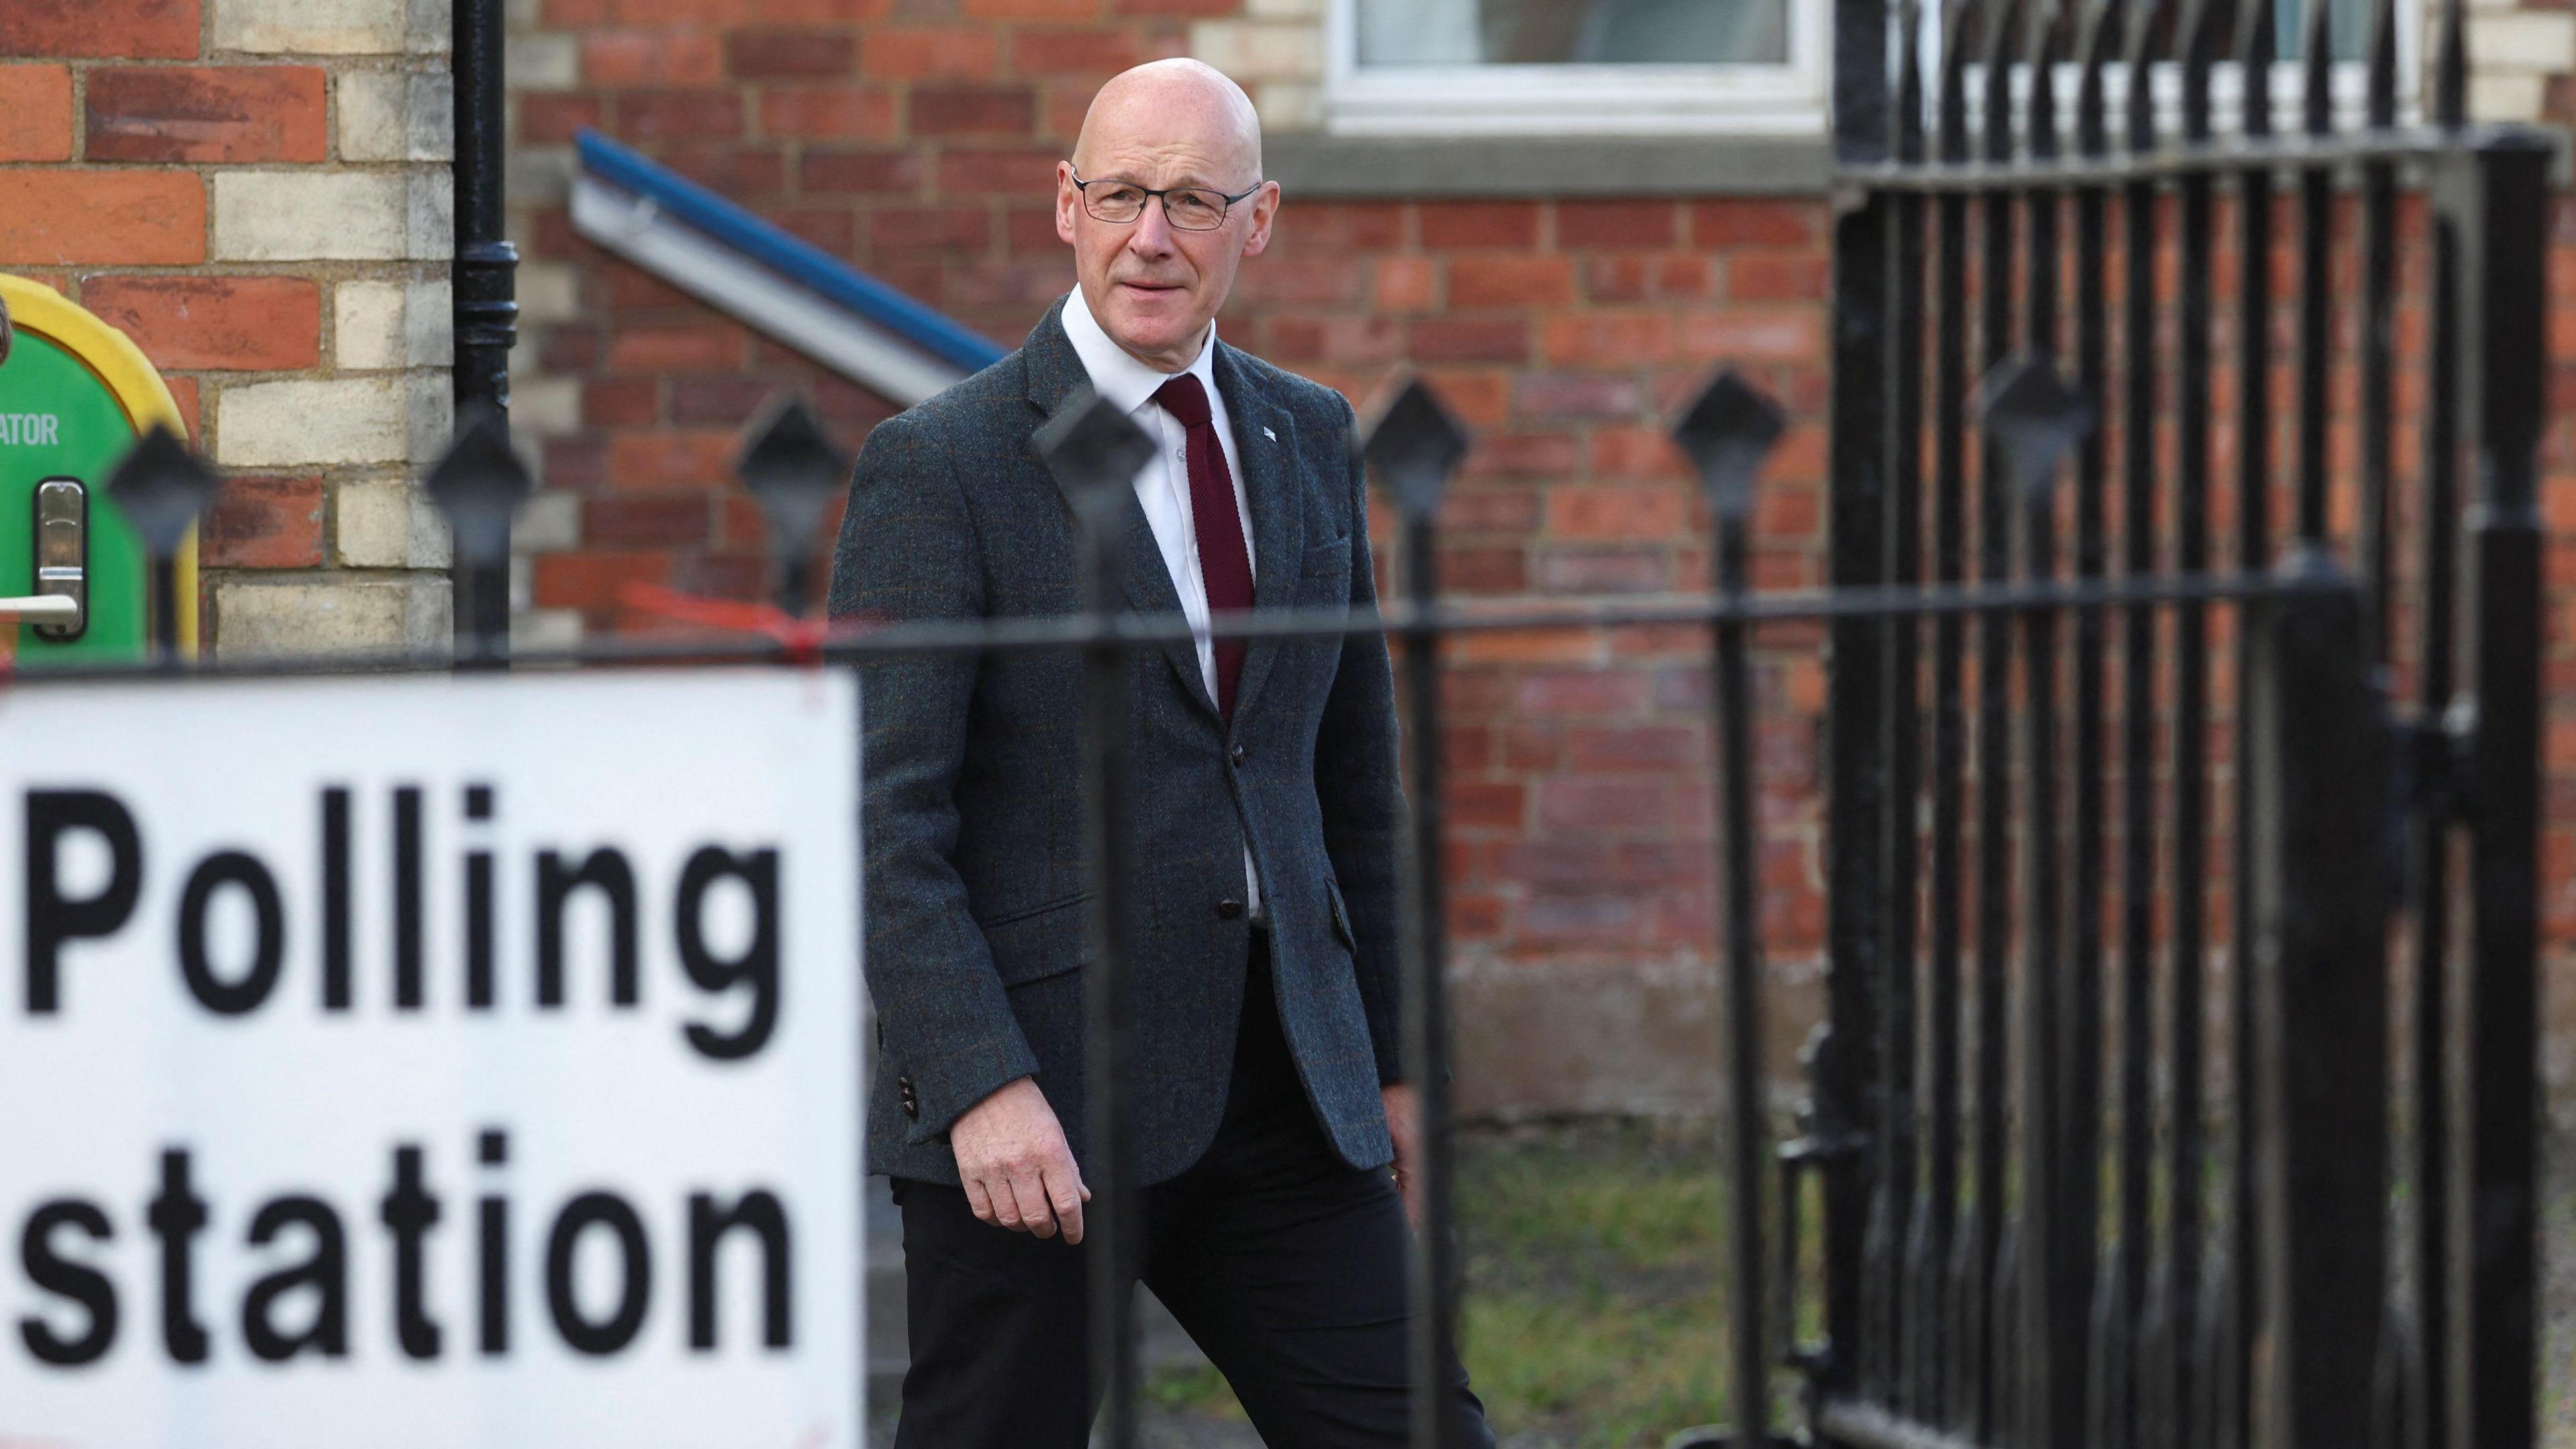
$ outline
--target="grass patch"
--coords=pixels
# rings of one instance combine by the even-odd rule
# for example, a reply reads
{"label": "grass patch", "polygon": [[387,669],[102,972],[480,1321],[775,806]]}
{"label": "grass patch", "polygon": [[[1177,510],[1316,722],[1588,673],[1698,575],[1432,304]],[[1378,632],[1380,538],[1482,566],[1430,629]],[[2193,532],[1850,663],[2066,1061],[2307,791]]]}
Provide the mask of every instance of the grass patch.
{"label": "grass patch", "polygon": [[[1657,1449],[1678,1429],[1731,1420],[1726,1253],[1730,1214],[1713,1137],[1591,1122],[1582,1126],[1471,1133],[1459,1138],[1457,1192],[1467,1290],[1460,1335],[1469,1372],[1498,1432],[1515,1444],[1588,1449]],[[1241,1419],[1242,1412],[1219,1374],[1204,1368],[1152,1376],[1147,1398],[1168,1411]],[[1793,1386],[1786,1371],[1774,1375],[1781,1397],[1773,1422],[1786,1424]]]}
{"label": "grass patch", "polygon": [[1461,1333],[1469,1371],[1499,1433],[1586,1449],[1654,1449],[1679,1429],[1731,1420],[1726,1253],[1732,1213],[1711,1137],[1592,1123],[1582,1127],[1479,1134],[1460,1139],[1458,1192],[1468,1286]]}
{"label": "grass patch", "polygon": [[1247,1417],[1223,1376],[1210,1365],[1200,1364],[1190,1368],[1161,1370],[1148,1374],[1143,1384],[1143,1403],[1152,1408],[1189,1415],[1242,1421]]}

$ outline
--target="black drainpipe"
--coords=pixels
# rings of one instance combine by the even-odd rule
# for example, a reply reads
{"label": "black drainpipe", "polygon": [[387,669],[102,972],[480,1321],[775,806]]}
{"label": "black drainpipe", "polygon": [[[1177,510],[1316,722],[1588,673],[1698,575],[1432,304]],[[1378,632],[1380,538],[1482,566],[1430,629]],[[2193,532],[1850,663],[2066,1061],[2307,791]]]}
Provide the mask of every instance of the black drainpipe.
{"label": "black drainpipe", "polygon": [[[516,338],[515,247],[504,238],[505,95],[503,0],[453,0],[452,68],[454,87],[454,254],[452,272],[455,407],[461,430],[482,409],[497,415],[506,438],[509,397],[508,354]],[[506,640],[508,631],[507,570],[498,571],[498,587],[474,588],[473,571],[458,563],[452,570],[454,622],[459,639]]]}

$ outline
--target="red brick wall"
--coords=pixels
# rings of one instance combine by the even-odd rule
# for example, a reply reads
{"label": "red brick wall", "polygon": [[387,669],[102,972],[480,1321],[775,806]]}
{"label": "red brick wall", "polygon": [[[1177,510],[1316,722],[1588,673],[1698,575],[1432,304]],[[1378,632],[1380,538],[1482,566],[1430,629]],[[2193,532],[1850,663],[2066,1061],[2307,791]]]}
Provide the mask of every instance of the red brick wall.
{"label": "red brick wall", "polygon": [[[1446,585],[1483,598],[1703,589],[1708,575],[1706,511],[1662,431],[1676,404],[1714,362],[1731,362],[1785,402],[1795,422],[1762,479],[1755,575],[1768,588],[1820,583],[1828,211],[1823,200],[1700,197],[1607,201],[1339,202],[1289,197],[1273,251],[1248,265],[1220,325],[1228,340],[1363,399],[1398,368],[1426,374],[1478,436],[1444,521]],[[1022,0],[821,9],[789,0],[546,0],[544,24],[579,40],[580,84],[520,100],[524,142],[553,146],[587,123],[638,146],[1010,345],[1072,277],[1048,209],[1049,176],[1098,80],[1130,61],[1183,48],[1182,16],[1234,13],[1241,0]],[[1471,1111],[1670,1110],[1706,1106],[1715,1092],[1711,790],[1704,635],[1688,629],[1460,639],[1447,691],[1452,923],[1466,1056],[1459,1086]],[[751,598],[762,573],[757,519],[722,477],[738,426],[776,390],[808,385],[852,444],[885,407],[573,238],[559,208],[527,214],[533,262],[579,279],[570,309],[531,335],[542,375],[577,378],[580,414],[544,444],[550,486],[579,500],[579,543],[536,559],[533,603],[618,628],[617,589],[632,578]],[[1780,627],[1762,635],[1759,749],[1766,946],[1781,995],[1770,1059],[1782,1071],[1813,1012],[1822,922],[1818,805],[1824,676],[1820,630]],[[2576,941],[2576,796],[2553,813],[2548,901],[2554,940]],[[2550,437],[2552,527],[2576,531],[2576,434],[2564,422]],[[2551,735],[2553,771],[2576,781],[2576,710]],[[2562,306],[2576,299],[2576,217],[2557,275]],[[2576,544],[2558,545],[2554,578],[2576,579]],[[2576,403],[2576,367],[2555,391]]]}

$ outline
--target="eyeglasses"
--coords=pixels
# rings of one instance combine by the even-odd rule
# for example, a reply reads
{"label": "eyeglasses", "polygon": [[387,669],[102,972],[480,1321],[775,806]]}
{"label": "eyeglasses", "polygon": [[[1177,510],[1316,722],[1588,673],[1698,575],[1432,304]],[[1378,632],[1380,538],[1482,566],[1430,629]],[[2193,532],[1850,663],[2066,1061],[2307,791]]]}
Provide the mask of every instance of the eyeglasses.
{"label": "eyeglasses", "polygon": [[1127,182],[1111,180],[1084,180],[1076,172],[1073,178],[1089,216],[1108,224],[1126,224],[1138,221],[1149,199],[1161,197],[1166,219],[1176,230],[1211,231],[1223,226],[1231,205],[1257,192],[1265,183],[1258,181],[1244,191],[1230,195],[1205,187],[1150,189]]}

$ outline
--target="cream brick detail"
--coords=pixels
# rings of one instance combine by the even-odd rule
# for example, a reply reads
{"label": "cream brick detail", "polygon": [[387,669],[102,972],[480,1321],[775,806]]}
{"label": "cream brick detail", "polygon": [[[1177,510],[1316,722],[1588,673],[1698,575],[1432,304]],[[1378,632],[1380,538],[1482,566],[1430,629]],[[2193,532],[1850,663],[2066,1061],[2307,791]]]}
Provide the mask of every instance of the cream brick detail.
{"label": "cream brick detail", "polygon": [[1264,130],[1282,132],[1321,130],[1325,120],[1322,88],[1317,84],[1301,81],[1262,81],[1253,86],[1252,95]]}
{"label": "cream brick detail", "polygon": [[2524,9],[2506,13],[2488,13],[2471,16],[2467,25],[2469,59],[2473,75],[2512,72],[2557,75],[2576,69],[2576,11]]}
{"label": "cream brick detail", "polygon": [[404,52],[411,27],[408,0],[212,0],[214,45],[217,50],[310,54],[389,54]]}
{"label": "cream brick detail", "polygon": [[340,284],[335,291],[335,360],[340,369],[357,371],[447,365],[452,357],[449,289],[445,281],[353,281]]}
{"label": "cream brick detail", "polygon": [[511,640],[514,650],[529,652],[571,649],[579,645],[584,635],[585,622],[579,610],[524,610],[512,619]]}
{"label": "cream brick detail", "polygon": [[274,581],[226,579],[216,586],[215,606],[220,652],[227,657],[338,652],[404,652],[447,648],[452,643],[450,588],[445,578],[430,576],[397,579],[323,580],[306,578]]}
{"label": "cream brick detail", "polygon": [[1266,20],[1283,20],[1302,19],[1320,22],[1325,14],[1325,0],[1247,0],[1246,13],[1250,18]]}
{"label": "cream brick detail", "polygon": [[560,205],[568,202],[578,165],[577,153],[572,147],[514,147],[505,161],[505,186],[512,205]]}
{"label": "cream brick detail", "polygon": [[[523,262],[516,274],[516,293],[523,325],[539,325],[571,320],[579,315],[579,287],[581,274],[578,268],[566,263]],[[523,344],[512,355],[528,350]]]}
{"label": "cream brick detail", "polygon": [[451,159],[453,148],[453,91],[446,75],[378,71],[349,72],[338,77],[338,141],[340,158],[356,162],[442,162]]}
{"label": "cream brick detail", "polygon": [[1265,80],[1312,80],[1322,76],[1324,55],[1322,28],[1309,24],[1236,21],[1204,21],[1193,24],[1190,31],[1190,54],[1243,83]]}
{"label": "cream brick detail", "polygon": [[449,367],[453,361],[453,310],[451,289],[447,280],[441,278],[410,282],[406,287],[405,355],[408,366]]}
{"label": "cream brick detail", "polygon": [[505,66],[510,87],[520,91],[561,91],[574,89],[580,82],[577,36],[560,33],[511,36],[507,43]]}
{"label": "cream brick detail", "polygon": [[399,477],[357,479],[341,484],[335,493],[333,516],[339,563],[347,567],[380,568],[446,568],[451,561],[451,539],[445,522],[423,492]]}
{"label": "cream brick detail", "polygon": [[579,547],[582,540],[581,518],[582,500],[579,495],[560,491],[538,491],[523,505],[515,521],[512,542],[514,550],[523,553],[564,551]]}
{"label": "cream brick detail", "polygon": [[2470,75],[2466,100],[2471,120],[2482,123],[2529,122],[2540,120],[2545,105],[2547,77],[2537,74],[2506,74],[2485,73]]}
{"label": "cream brick detail", "polygon": [[213,199],[212,258],[219,261],[346,260],[391,260],[406,257],[412,242],[413,178],[398,174],[297,171],[210,172]]}
{"label": "cream brick detail", "polygon": [[[408,27],[407,51],[415,56],[445,56],[451,47],[453,7],[450,0],[407,0]],[[524,28],[513,19],[505,20],[505,28],[513,31]]]}
{"label": "cream brick detail", "polygon": [[367,377],[326,380],[287,380],[228,387],[216,397],[216,462],[229,467],[321,466],[397,462],[419,455],[410,451],[408,389],[403,378]]}
{"label": "cream brick detail", "polygon": [[455,404],[452,377],[444,372],[414,372],[403,379],[406,384],[407,435],[410,458],[426,464],[442,456],[452,444],[455,427]]}
{"label": "cream brick detail", "polygon": [[529,437],[563,436],[581,430],[582,394],[581,379],[569,377],[541,377],[513,383],[510,414],[515,427]]}
{"label": "cream brick detail", "polygon": [[405,190],[407,255],[414,260],[446,262],[454,253],[453,186],[450,172],[441,170],[430,173],[411,173]]}

